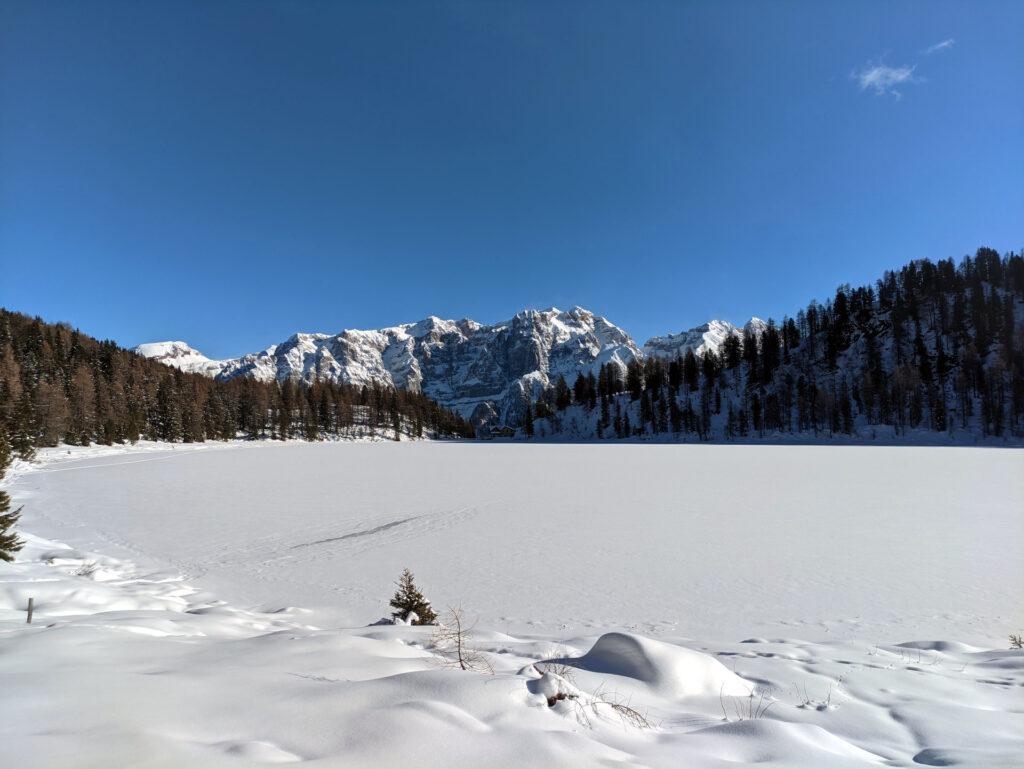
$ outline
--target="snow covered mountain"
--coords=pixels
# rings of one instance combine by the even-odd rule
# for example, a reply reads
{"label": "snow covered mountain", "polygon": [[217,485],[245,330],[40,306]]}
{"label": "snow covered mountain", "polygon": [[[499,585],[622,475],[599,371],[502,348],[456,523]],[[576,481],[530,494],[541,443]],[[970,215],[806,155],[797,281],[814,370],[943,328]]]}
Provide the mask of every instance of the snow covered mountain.
{"label": "snow covered mountain", "polygon": [[216,377],[222,369],[224,362],[212,360],[182,341],[168,341],[143,344],[135,348],[136,353],[185,371],[204,374]]}
{"label": "snow covered mountain", "polygon": [[443,405],[479,422],[517,422],[527,398],[535,399],[551,381],[563,375],[571,382],[578,373],[595,372],[607,362],[624,367],[643,355],[627,333],[610,322],[580,307],[569,310],[526,310],[503,322],[485,326],[469,319],[447,321],[433,316],[419,322],[376,330],[346,330],[336,334],[296,334],[281,344],[235,359],[212,361],[183,342],[166,342],[141,345],[135,351],[181,369],[224,379],[247,375],[263,382],[293,378],[311,382],[316,378],[359,385],[377,383],[419,391]]}
{"label": "snow covered mountain", "polygon": [[641,351],[626,331],[581,307],[571,309],[525,310],[506,321],[486,326],[469,319],[447,320],[432,316],[420,321],[377,330],[345,330],[337,334],[299,333],[263,351],[225,360],[212,360],[182,341],[147,343],[135,348],[138,353],[186,371],[203,374],[223,380],[246,376],[265,382],[295,378],[308,383],[316,379],[359,385],[378,383],[424,393],[442,405],[478,422],[517,424],[528,399],[535,400],[545,388],[562,374],[571,385],[578,373],[596,373],[606,362],[625,368],[631,361],[650,356],[671,359],[691,349],[698,355],[707,350],[719,351],[729,336],[742,336],[746,329],[759,336],[767,325],[755,316],[741,328],[727,321],[713,320],[697,328],[648,340]]}
{"label": "snow covered mountain", "polygon": [[643,346],[644,355],[668,359],[684,355],[689,349],[699,356],[708,350],[718,353],[729,336],[742,337],[745,330],[750,330],[756,336],[760,336],[767,324],[761,319],[753,317],[741,329],[728,321],[712,320],[699,327],[674,334],[650,338]]}

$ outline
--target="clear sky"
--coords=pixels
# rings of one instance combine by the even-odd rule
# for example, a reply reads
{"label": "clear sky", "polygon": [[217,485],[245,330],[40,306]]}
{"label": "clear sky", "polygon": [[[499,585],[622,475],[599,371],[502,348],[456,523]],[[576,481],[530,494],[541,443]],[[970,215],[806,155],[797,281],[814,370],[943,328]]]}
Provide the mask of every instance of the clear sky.
{"label": "clear sky", "polygon": [[1024,247],[1024,2],[451,2],[15,2],[0,0],[0,304],[127,344],[181,338],[214,358],[261,349],[296,332],[381,327],[433,315],[497,322],[526,307],[584,305],[625,328],[640,341],[719,317],[740,322],[752,315],[782,317],[845,282],[866,282],[915,257],[958,257],[985,244],[1003,251]]}

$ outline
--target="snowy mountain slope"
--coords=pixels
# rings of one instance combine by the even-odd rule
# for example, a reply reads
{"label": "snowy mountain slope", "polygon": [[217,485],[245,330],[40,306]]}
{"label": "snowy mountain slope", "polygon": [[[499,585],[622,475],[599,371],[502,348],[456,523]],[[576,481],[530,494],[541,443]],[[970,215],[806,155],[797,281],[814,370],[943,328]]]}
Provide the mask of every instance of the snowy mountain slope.
{"label": "snowy mountain slope", "polygon": [[627,333],[605,319],[577,306],[571,310],[525,310],[506,321],[486,326],[467,319],[456,321],[430,317],[421,321],[378,330],[346,330],[336,334],[296,334],[281,344],[235,359],[212,361],[180,341],[141,345],[136,351],[187,371],[203,373],[223,380],[245,375],[265,382],[295,378],[308,382],[319,379],[359,385],[376,383],[422,392],[448,408],[483,421],[516,421],[528,398],[536,398],[551,381],[562,375],[571,381],[579,373],[597,372],[603,364],[615,364],[624,370],[627,364],[643,355]]}
{"label": "snowy mountain slope", "polygon": [[222,370],[224,362],[210,359],[183,341],[167,341],[143,344],[135,348],[135,352],[146,357],[166,364],[184,371],[215,376]]}
{"label": "snowy mountain slope", "polygon": [[741,329],[728,321],[712,320],[701,326],[674,334],[650,338],[643,346],[644,355],[671,360],[684,355],[691,349],[697,357],[708,351],[719,353],[726,340],[731,336],[742,337],[745,330],[749,330],[758,338],[767,325],[763,320],[753,316]]}

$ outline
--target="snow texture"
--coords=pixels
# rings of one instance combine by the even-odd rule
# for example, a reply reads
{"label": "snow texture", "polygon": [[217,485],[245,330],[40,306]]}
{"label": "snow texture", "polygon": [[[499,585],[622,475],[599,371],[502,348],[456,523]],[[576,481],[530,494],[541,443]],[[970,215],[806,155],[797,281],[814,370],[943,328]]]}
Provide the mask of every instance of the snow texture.
{"label": "snow texture", "polygon": [[[619,445],[423,444],[257,444],[175,448],[42,450],[39,464],[17,463],[8,485],[24,512],[27,545],[14,564],[0,565],[0,732],[5,760],[18,767],[234,767],[309,760],[326,767],[580,766],[721,767],[757,763],[775,767],[1016,766],[1024,750],[1024,652],[1005,650],[1008,632],[1019,632],[1024,546],[1024,453],[997,449]],[[404,565],[436,605],[459,604],[479,622],[470,642],[496,669],[493,677],[450,668],[432,642],[430,628],[377,624]],[[630,725],[611,704],[627,704],[645,716],[649,729]],[[24,624],[28,597],[37,605],[33,625]]]}

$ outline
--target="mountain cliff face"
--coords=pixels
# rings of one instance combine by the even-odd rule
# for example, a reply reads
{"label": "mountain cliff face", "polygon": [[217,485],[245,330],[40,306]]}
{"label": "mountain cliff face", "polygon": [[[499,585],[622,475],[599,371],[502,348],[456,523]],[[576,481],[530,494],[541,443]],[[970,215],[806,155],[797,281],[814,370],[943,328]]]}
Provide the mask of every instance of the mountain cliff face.
{"label": "mountain cliff face", "polygon": [[578,373],[597,373],[604,363],[623,368],[643,355],[628,334],[607,320],[579,307],[569,310],[525,310],[507,321],[487,326],[468,319],[456,321],[431,317],[419,322],[377,330],[347,330],[337,334],[298,334],[261,352],[223,361],[212,361],[182,342],[167,342],[142,345],[135,351],[181,369],[201,373],[223,380],[246,376],[265,382],[295,378],[308,382],[317,379],[360,385],[376,382],[423,393],[441,404],[479,422],[517,423],[528,400],[536,399],[548,384],[562,375],[571,382]]}

